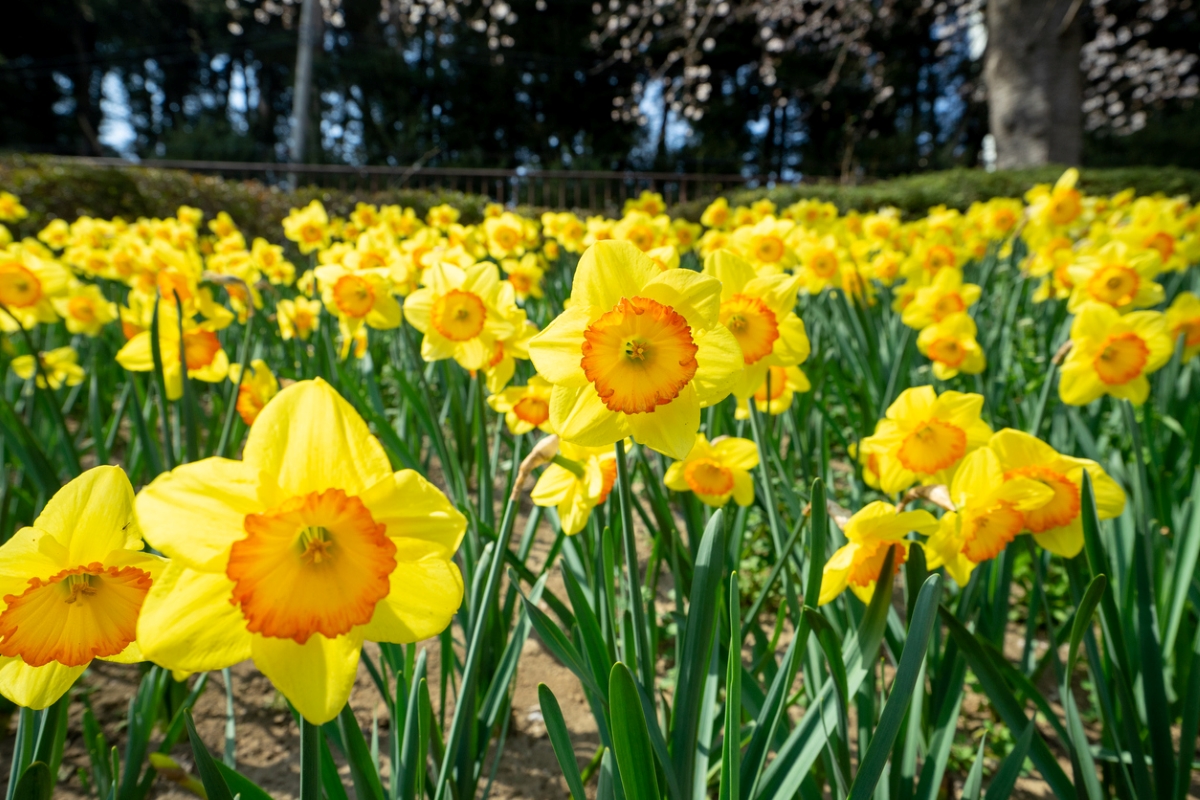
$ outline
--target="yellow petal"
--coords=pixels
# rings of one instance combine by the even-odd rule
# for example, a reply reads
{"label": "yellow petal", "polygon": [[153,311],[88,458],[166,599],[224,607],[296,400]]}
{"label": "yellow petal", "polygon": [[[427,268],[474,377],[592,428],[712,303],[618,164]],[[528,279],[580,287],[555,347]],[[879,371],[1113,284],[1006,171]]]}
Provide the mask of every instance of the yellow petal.
{"label": "yellow petal", "polygon": [[547,466],[531,491],[531,499],[534,504],[544,507],[550,507],[558,505],[568,499],[573,491],[578,491],[578,478],[567,469],[556,464],[552,464]]}
{"label": "yellow petal", "polygon": [[721,290],[721,284],[714,278],[687,270],[660,271],[643,289],[641,295],[669,306],[684,316],[693,328],[708,328],[717,324],[719,317]]}
{"label": "yellow petal", "polygon": [[403,470],[389,476],[364,493],[360,499],[370,512],[374,522],[388,526],[386,535],[396,540],[418,540],[432,544],[448,557],[457,551],[466,527],[466,518],[455,508],[441,491],[413,470]]}
{"label": "yellow petal", "polygon": [[18,705],[35,710],[42,710],[53,704],[67,692],[79,676],[86,670],[87,666],[67,667],[54,661],[38,668],[28,665],[18,658],[0,658],[0,694]]}
{"label": "yellow petal", "polygon": [[557,317],[542,331],[529,341],[529,355],[537,372],[552,384],[577,387],[589,385],[581,365],[584,331],[592,322],[587,306],[572,306]]}
{"label": "yellow petal", "polygon": [[734,488],[732,493],[734,501],[740,506],[749,506],[754,502],[755,492],[753,479],[747,471],[734,471]]}
{"label": "yellow petal", "polygon": [[259,513],[272,506],[260,499],[260,486],[266,480],[252,464],[215,457],[178,467],[170,473],[163,474],[138,494],[136,507],[146,538],[156,549],[192,568],[219,571],[224,569],[232,543],[245,537],[244,521],[246,514]]}
{"label": "yellow petal", "polygon": [[742,351],[735,337],[723,325],[707,330],[694,332],[697,349],[696,358],[698,367],[690,387],[694,387],[700,407],[715,405],[730,394],[741,373],[744,364]]}
{"label": "yellow petal", "polygon": [[37,528],[25,527],[15,533],[0,549],[0,598],[9,595],[19,595],[29,588],[29,580],[35,576],[44,579],[77,565],[70,562],[68,550],[59,537]]}
{"label": "yellow petal", "polygon": [[908,389],[901,393],[887,410],[886,415],[888,419],[917,422],[930,418],[935,403],[938,398],[932,386],[921,386]]}
{"label": "yellow petal", "polygon": [[655,274],[659,273],[657,266],[634,245],[623,240],[602,240],[591,246],[581,257],[574,275],[571,295],[573,302],[585,307],[592,306],[605,313],[615,307],[622,298],[639,296],[645,286]]}
{"label": "yellow petal", "polygon": [[713,252],[705,258],[703,270],[704,274],[712,276],[721,282],[721,299],[726,299],[742,291],[746,285],[756,278],[756,273],[753,267],[747,262],[735,254],[727,250],[722,249]]}
{"label": "yellow petal", "polygon": [[713,451],[716,458],[720,460],[723,465],[738,470],[749,470],[759,466],[759,453],[756,443],[749,439],[737,438],[725,438],[713,445]]}
{"label": "yellow petal", "polygon": [[281,493],[276,501],[336,487],[355,497],[393,473],[382,446],[372,434],[360,415],[329,384],[319,379],[297,383],[283,390],[268,403],[252,426],[244,451],[244,460],[275,479]]}
{"label": "yellow petal", "polygon": [[635,441],[672,458],[685,459],[696,442],[696,433],[700,425],[700,404],[694,387],[689,383],[670,403],[657,407],[654,411],[640,414],[620,415],[624,418]]}
{"label": "yellow petal", "polygon": [[404,316],[412,326],[423,333],[429,331],[431,312],[434,300],[434,294],[429,288],[423,288],[412,292],[406,297],[403,308]]}
{"label": "yellow petal", "polygon": [[303,646],[292,640],[254,636],[251,649],[255,665],[294,706],[305,719],[314,724],[323,724],[335,718],[349,699],[357,672],[362,639],[356,630],[347,635],[330,639],[314,633]]}
{"label": "yellow petal", "polygon": [[[630,434],[630,424],[626,421],[636,416],[652,416],[668,406],[661,406],[654,412],[638,415],[627,415],[609,410],[604,404],[592,386],[588,385],[582,388],[555,386],[552,392],[550,414],[552,426],[563,440],[585,446],[599,447],[612,444]],[[689,432],[689,449],[698,425]]]}
{"label": "yellow petal", "polygon": [[406,547],[398,546],[396,556],[397,566],[390,577],[391,590],[387,596],[377,604],[371,621],[361,629],[362,636],[370,641],[400,643],[408,643],[432,637],[443,632],[462,603],[463,583],[458,567],[446,557],[427,555],[415,560],[407,559]]}
{"label": "yellow petal", "polygon": [[116,360],[124,369],[131,371],[150,371],[154,369],[151,344],[151,339],[149,331],[142,331],[131,338],[117,353]]}
{"label": "yellow petal", "polygon": [[67,561],[73,565],[102,561],[110,551],[125,547],[141,538],[133,512],[134,498],[132,488],[123,470],[117,467],[103,466],[90,469],[68,483],[51,498],[35,523],[38,528],[51,534],[68,548]]}
{"label": "yellow petal", "polygon": [[1048,530],[1034,535],[1034,539],[1041,547],[1065,558],[1073,558],[1081,552],[1084,543],[1081,516],[1077,514],[1073,521],[1061,527]]}
{"label": "yellow petal", "polygon": [[138,644],[144,657],[170,669],[191,672],[207,671],[226,668],[250,657],[251,638],[240,610],[230,602],[234,585],[224,573],[195,571],[173,560],[152,586],[143,605],[138,622]]}

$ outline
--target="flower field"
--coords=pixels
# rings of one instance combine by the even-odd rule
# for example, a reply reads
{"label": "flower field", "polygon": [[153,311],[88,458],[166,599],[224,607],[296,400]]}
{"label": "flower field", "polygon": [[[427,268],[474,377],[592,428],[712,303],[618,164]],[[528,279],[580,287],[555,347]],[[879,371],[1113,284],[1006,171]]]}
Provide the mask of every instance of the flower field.
{"label": "flower field", "polygon": [[[233,218],[184,206],[153,219],[58,219],[34,228],[19,197],[0,192],[0,464],[0,690],[14,718],[7,800],[71,795],[130,800],[180,793],[220,800],[271,796],[238,769],[235,665],[251,660],[298,729],[298,773],[284,797],[459,800],[490,796],[506,752],[518,678],[541,680],[527,654],[535,642],[574,677],[594,722],[596,747],[581,758],[556,693],[539,686],[539,714],[570,797],[648,799],[1053,797],[1181,799],[1192,795],[1200,717],[1200,385],[1200,208],[1180,197],[1083,194],[1072,171],[1023,195],[909,217],[892,208],[844,214],[825,201],[710,203],[697,223],[669,216],[661,196],[645,191],[616,218],[489,207],[478,225],[460,222],[461,209],[360,205],[343,219],[316,202],[290,212],[271,238],[246,239]],[[93,709],[90,665],[116,661],[136,685],[120,724]],[[201,696],[225,691],[224,749],[201,740],[191,714]],[[368,728],[348,705],[364,674],[380,699]],[[64,762],[66,742],[80,742],[86,761]]]}

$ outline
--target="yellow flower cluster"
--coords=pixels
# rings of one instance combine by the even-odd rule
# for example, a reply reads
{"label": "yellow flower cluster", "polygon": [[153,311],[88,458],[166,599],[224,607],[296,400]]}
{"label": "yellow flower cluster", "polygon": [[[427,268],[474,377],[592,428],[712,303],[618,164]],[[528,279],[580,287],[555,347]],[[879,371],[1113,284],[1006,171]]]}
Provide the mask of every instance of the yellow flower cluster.
{"label": "yellow flower cluster", "polygon": [[1084,471],[1092,481],[1099,519],[1118,517],[1124,508],[1125,494],[1095,461],[1062,455],[1036,437],[1010,428],[995,432],[980,418],[984,398],[977,394],[948,391],[938,395],[932,387],[922,386],[903,391],[858,450],[867,484],[888,494],[900,493],[917,484],[927,488],[914,495],[929,499],[947,510],[939,521],[926,511],[904,511],[886,502],[873,502],[852,516],[843,527],[848,542],[826,564],[820,602],[827,603],[849,586],[864,601],[869,600],[889,549],[893,549],[896,570],[906,561],[913,531],[928,537],[923,543],[928,568],[944,567],[958,583],[965,585],[976,565],[998,555],[1019,533],[1031,533],[1039,545],[1063,557],[1075,557],[1083,547],[1081,496]]}

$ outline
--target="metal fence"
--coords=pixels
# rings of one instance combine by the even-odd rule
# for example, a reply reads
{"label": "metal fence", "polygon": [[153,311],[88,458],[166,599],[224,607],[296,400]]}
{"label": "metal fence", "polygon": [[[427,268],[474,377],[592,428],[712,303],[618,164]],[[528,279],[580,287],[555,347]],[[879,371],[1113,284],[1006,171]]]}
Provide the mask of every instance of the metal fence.
{"label": "metal fence", "polygon": [[484,195],[498,203],[615,212],[628,199],[647,189],[661,193],[668,204],[685,202],[737,188],[763,186],[774,180],[772,176],[754,175],[617,171],[507,169],[332,165],[183,160],[148,160],[136,163],[116,158],[71,158],[62,160],[108,167],[174,169],[238,180],[256,180],[269,185],[314,185],[350,191],[379,191],[404,188],[453,190]]}

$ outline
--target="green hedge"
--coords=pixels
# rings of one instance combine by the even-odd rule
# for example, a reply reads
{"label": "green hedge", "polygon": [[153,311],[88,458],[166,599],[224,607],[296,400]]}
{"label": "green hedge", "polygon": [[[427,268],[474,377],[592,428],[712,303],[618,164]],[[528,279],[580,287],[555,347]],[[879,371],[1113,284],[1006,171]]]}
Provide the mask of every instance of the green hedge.
{"label": "green hedge", "polygon": [[[234,181],[173,170],[101,167],[37,156],[12,155],[0,157],[0,188],[19,195],[31,214],[15,231],[20,235],[31,235],[53,218],[75,219],[80,216],[136,218],[171,215],[182,203],[200,208],[210,216],[226,210],[247,235],[279,239],[279,222],[290,210],[319,198],[333,215],[348,215],[357,202],[392,203],[415,208],[421,216],[432,206],[446,201],[461,210],[463,223],[479,222],[488,197],[449,191],[401,190],[358,192],[307,186],[290,192],[251,181]],[[853,186],[828,183],[789,185],[727,193],[732,204],[747,204],[763,197],[769,197],[781,208],[801,199],[812,198],[834,202],[841,211],[869,211],[885,206],[896,207],[909,217],[922,215],[931,207],[942,204],[963,210],[973,202],[1000,196],[1019,197],[1034,183],[1052,183],[1063,172],[1060,166],[992,173],[963,169],[929,173]],[[1087,193],[1111,194],[1132,186],[1140,194],[1188,195],[1200,199],[1200,171],[1170,168],[1083,169],[1080,185]],[[700,200],[675,206],[670,213],[697,221],[708,200]],[[522,208],[521,212],[535,214],[542,209]]]}
{"label": "green hedge", "polygon": [[460,209],[464,223],[480,221],[488,197],[448,191],[394,190],[371,192],[357,192],[306,186],[294,191],[282,190],[253,181],[235,181],[174,170],[102,167],[35,156],[0,156],[0,190],[16,193],[30,212],[30,217],[15,227],[20,235],[32,235],[53,218],[72,220],[80,216],[135,218],[171,216],[183,204],[201,208],[209,218],[222,210],[227,211],[248,237],[261,236],[277,241],[280,237],[279,224],[291,208],[305,205],[319,198],[332,215],[347,215],[358,202],[398,204],[414,208],[422,217],[431,206],[446,202]]}
{"label": "green hedge", "polygon": [[[841,211],[870,211],[886,206],[897,207],[908,217],[924,215],[930,207],[941,205],[965,210],[972,202],[999,197],[1021,197],[1035,183],[1054,183],[1066,168],[1054,166],[1030,169],[992,172],[964,169],[927,173],[851,186],[823,183],[778,186],[774,188],[744,190],[727,193],[731,204],[747,204],[767,196],[782,208],[804,198],[834,202]],[[1143,168],[1081,169],[1080,189],[1093,194],[1113,194],[1131,186],[1140,194],[1186,195],[1200,199],[1200,171],[1174,168],[1147,167]],[[697,221],[707,202],[697,201],[677,206],[672,213]]]}

